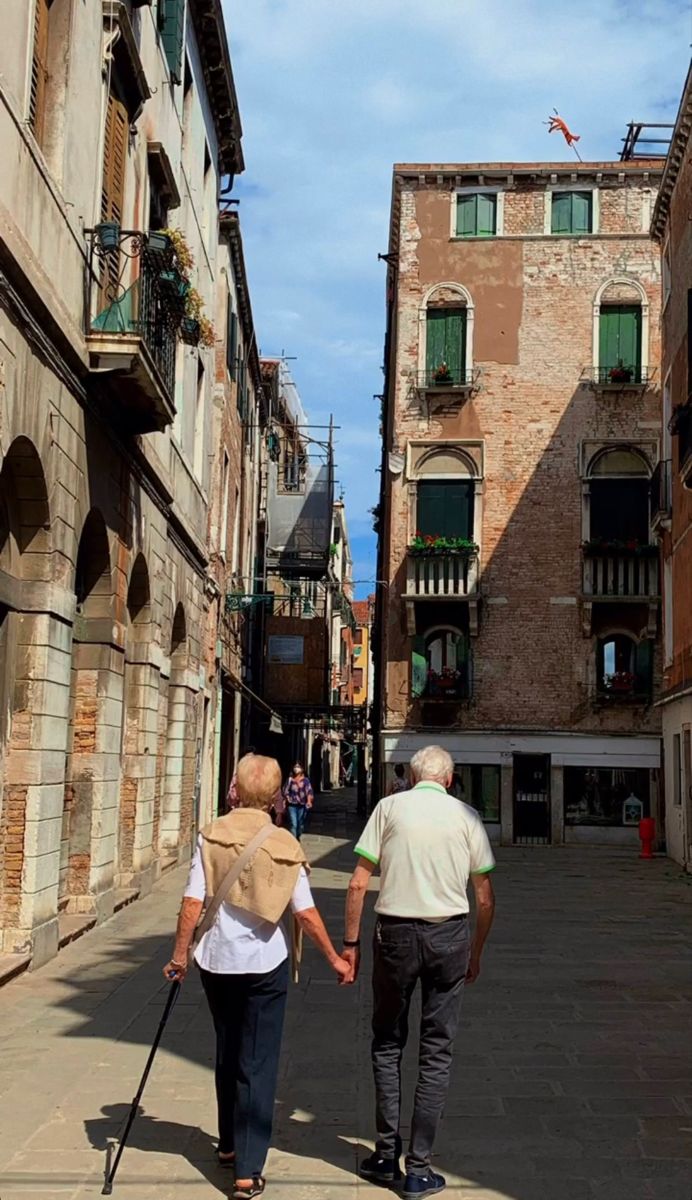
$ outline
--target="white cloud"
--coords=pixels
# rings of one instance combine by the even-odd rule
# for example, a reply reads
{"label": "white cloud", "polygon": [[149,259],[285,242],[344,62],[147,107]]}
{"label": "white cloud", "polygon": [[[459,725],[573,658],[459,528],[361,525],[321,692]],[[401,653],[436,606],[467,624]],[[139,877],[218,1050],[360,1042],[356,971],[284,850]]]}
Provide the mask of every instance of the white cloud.
{"label": "white cloud", "polygon": [[371,0],[335,5],[315,0],[223,0],[243,121],[247,168],[237,187],[259,345],[298,356],[291,367],[309,415],[319,421],[334,413],[342,441],[337,451],[351,525],[362,529],[379,488],[378,406],[370,397],[382,388],[381,362],[384,327],[384,270],[376,255],[387,248],[392,163],[405,161],[565,160],[573,155],[558,136],[549,136],[543,123],[555,106],[581,138],[579,148],[585,159],[616,158],[628,119],[673,120],[685,72],[690,31],[687,0],[584,0],[576,7],[554,5],[553,0]]}

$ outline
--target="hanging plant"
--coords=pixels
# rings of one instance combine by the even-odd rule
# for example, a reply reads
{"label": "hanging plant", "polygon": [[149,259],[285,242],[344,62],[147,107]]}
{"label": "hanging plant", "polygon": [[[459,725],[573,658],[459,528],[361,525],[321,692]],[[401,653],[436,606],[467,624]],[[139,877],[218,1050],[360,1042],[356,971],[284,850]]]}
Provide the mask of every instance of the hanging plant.
{"label": "hanging plant", "polygon": [[178,228],[167,228],[157,232],[166,235],[169,239],[177,261],[178,270],[186,277],[188,278],[195,264],[195,260],[183,232]]}
{"label": "hanging plant", "polygon": [[200,316],[199,320],[200,334],[199,343],[206,348],[212,348],[215,344],[215,329],[213,323],[208,317]]}

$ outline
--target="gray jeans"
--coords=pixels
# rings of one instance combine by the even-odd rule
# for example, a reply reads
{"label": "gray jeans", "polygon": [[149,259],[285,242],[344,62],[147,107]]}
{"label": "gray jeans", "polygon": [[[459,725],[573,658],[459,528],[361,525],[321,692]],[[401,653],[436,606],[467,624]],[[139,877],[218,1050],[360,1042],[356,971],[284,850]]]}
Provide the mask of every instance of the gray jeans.
{"label": "gray jeans", "polygon": [[459,1021],[461,995],[468,963],[470,940],[468,919],[464,916],[435,924],[424,921],[382,917],[377,920],[374,941],[373,991],[374,995],[372,1056],[376,1094],[377,1152],[385,1158],[398,1156],[401,1100],[401,1058],[408,1037],[410,1004],[417,981],[421,981],[422,999],[418,1080],[415,1094],[409,1151],[406,1157],[406,1170],[414,1174],[424,1174],[429,1166],[436,1132],[447,1095],[454,1043]]}

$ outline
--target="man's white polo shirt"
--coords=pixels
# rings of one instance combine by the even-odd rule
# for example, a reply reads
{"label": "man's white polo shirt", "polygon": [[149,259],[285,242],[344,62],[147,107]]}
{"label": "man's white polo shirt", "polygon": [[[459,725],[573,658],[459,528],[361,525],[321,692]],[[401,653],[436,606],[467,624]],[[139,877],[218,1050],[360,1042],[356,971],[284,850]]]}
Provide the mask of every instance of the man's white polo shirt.
{"label": "man's white polo shirt", "polygon": [[441,784],[424,780],[410,790],[384,798],[376,806],[355,848],[355,853],[380,866],[380,892],[375,908],[380,915],[424,919],[435,921],[469,911],[467,888],[470,874],[492,871],[495,861],[483,823],[475,810],[448,794]]}

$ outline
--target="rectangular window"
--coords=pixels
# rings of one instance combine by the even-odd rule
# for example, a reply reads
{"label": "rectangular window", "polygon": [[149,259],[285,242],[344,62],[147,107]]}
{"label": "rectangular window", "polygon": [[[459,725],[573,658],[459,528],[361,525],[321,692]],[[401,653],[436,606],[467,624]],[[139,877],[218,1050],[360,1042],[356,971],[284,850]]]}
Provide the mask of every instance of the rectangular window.
{"label": "rectangular window", "polygon": [[235,380],[237,375],[238,328],[238,321],[232,305],[232,299],[229,292],[228,299],[227,324],[226,359],[227,365],[230,374],[231,380]]}
{"label": "rectangular window", "polygon": [[193,459],[194,472],[197,480],[201,482],[205,473],[205,398],[205,375],[203,363],[198,359],[196,408],[195,417],[195,429]]}
{"label": "rectangular window", "polygon": [[687,395],[688,401],[692,396],[692,289],[688,289],[687,298]]}
{"label": "rectangular window", "polygon": [[450,791],[459,799],[476,810],[486,823],[500,823],[500,789],[501,771],[499,765],[462,765],[456,764],[452,784]]}
{"label": "rectangular window", "polygon": [[179,85],[182,81],[182,67],[185,8],[185,0],[158,0],[157,17],[157,23],[172,82]]}
{"label": "rectangular window", "polygon": [[456,236],[461,237],[484,237],[495,236],[497,231],[497,195],[492,193],[457,194],[456,227]]}
{"label": "rectangular window", "polygon": [[601,307],[599,319],[599,365],[602,370],[608,371],[615,367],[622,366],[633,369],[635,382],[639,379],[641,368],[641,307],[637,305],[609,305]]}
{"label": "rectangular window", "polygon": [[353,680],[354,686],[356,690],[362,690],[364,685],[363,680],[363,674],[364,676],[363,668],[358,667],[353,669]]}
{"label": "rectangular window", "polygon": [[228,453],[224,451],[223,458],[221,500],[220,542],[219,549],[221,555],[225,558],[227,546],[228,526],[229,486],[229,472],[230,462]]}
{"label": "rectangular window", "polygon": [[46,110],[46,93],[48,81],[48,61],[50,0],[35,0],[34,11],[34,30],[30,86],[29,123],[38,142],[42,145]]}
{"label": "rectangular window", "polygon": [[416,532],[426,535],[473,539],[474,485],[472,481],[441,480],[437,481],[420,480],[417,486],[417,509]]}
{"label": "rectangular window", "polygon": [[573,826],[579,825],[620,827],[629,826],[636,828],[640,818],[649,816],[649,773],[647,769],[596,768],[584,767],[564,767],[565,824]]}
{"label": "rectangular window", "polygon": [[673,752],[672,773],[673,795],[673,804],[680,807],[682,800],[682,765],[681,742],[681,735],[677,733],[673,735]]}
{"label": "rectangular window", "polygon": [[556,234],[587,234],[593,232],[593,197],[591,192],[552,192],[551,217],[551,233]]}
{"label": "rectangular window", "polygon": [[437,371],[444,365],[452,383],[461,383],[465,382],[467,316],[465,308],[451,308],[441,307],[428,309],[426,313],[426,368],[427,382],[432,382]]}
{"label": "rectangular window", "polygon": [[[113,88],[108,96],[105,125],[100,218],[102,222],[113,222],[123,227],[123,218],[126,165],[127,161],[129,120],[126,107]],[[104,257],[101,274],[99,310],[105,308],[117,295],[120,273],[120,253],[116,250],[110,252]]]}

